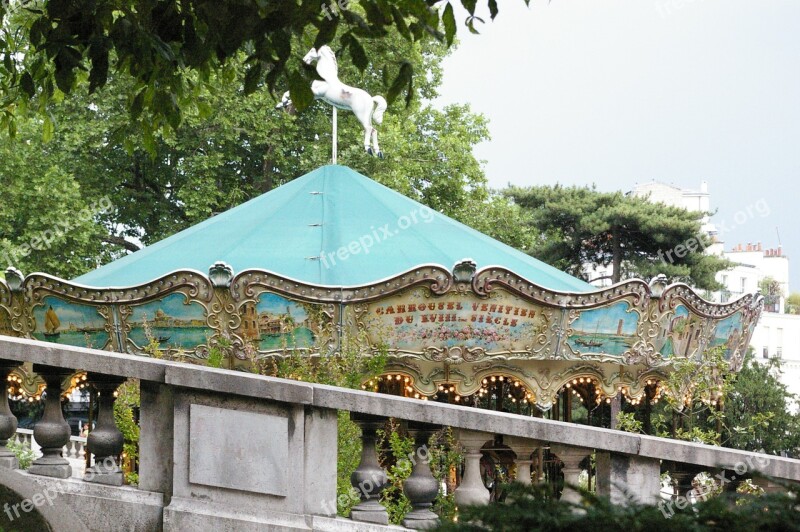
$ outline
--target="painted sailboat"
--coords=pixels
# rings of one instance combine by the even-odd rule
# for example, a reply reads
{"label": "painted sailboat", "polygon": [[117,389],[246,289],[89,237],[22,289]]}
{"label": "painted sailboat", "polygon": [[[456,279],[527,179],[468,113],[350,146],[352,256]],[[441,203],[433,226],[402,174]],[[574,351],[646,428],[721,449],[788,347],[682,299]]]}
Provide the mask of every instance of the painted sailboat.
{"label": "painted sailboat", "polygon": [[594,333],[590,339],[579,338],[575,340],[575,344],[585,347],[599,347],[603,345],[603,342],[596,340],[596,338],[599,328],[599,319],[598,321]]}
{"label": "painted sailboat", "polygon": [[43,334],[45,338],[51,339],[55,339],[60,336],[60,332],[58,330],[61,325],[60,321],[51,305],[45,313],[45,321],[44,326],[45,330]]}

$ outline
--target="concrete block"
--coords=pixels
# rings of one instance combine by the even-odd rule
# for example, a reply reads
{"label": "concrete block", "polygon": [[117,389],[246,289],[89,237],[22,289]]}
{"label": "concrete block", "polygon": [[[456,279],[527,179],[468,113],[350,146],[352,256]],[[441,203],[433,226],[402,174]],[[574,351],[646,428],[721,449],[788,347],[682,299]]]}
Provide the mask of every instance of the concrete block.
{"label": "concrete block", "polygon": [[608,452],[596,452],[597,482],[598,494],[609,497],[612,503],[622,505],[632,502],[644,504],[656,504],[660,499],[661,484],[660,479],[660,461],[656,459]]}
{"label": "concrete block", "polygon": [[273,495],[286,496],[288,489],[288,458],[289,452],[288,417],[263,414],[192,404],[190,408],[189,465],[189,479],[191,483]]}

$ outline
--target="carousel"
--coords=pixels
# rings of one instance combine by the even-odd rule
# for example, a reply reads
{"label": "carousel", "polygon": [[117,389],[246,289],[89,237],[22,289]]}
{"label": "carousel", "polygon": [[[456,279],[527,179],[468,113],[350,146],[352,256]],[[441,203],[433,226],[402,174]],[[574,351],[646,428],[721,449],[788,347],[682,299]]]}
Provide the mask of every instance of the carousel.
{"label": "carousel", "polygon": [[[723,305],[705,301],[686,284],[667,285],[664,279],[631,280],[599,290],[399,194],[346,167],[327,165],[246,203],[76,279],[66,281],[40,272],[25,276],[11,267],[0,284],[0,334],[147,356],[154,341],[169,358],[203,364],[215,352],[225,368],[251,370],[257,362],[289,356],[330,357],[355,347],[362,356],[387,356],[386,373],[363,383],[364,389],[439,401],[559,418],[554,403],[570,396],[592,409],[620,394],[631,403],[656,400],[675,360],[697,357],[707,349],[721,346],[731,371],[738,371],[763,304],[755,293]],[[45,383],[24,366],[9,375],[11,398],[36,401]],[[83,386],[80,372],[71,378],[70,388]]]}

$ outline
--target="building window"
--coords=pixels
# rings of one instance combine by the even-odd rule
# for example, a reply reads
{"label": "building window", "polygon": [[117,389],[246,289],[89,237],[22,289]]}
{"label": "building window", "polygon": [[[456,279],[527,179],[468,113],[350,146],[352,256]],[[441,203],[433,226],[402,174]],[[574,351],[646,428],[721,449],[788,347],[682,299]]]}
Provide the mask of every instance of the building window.
{"label": "building window", "polygon": [[743,277],[739,280],[741,280],[741,293],[745,293],[746,291],[746,279],[747,278]]}
{"label": "building window", "polygon": [[769,350],[767,346],[763,346],[762,351],[762,355],[764,359],[768,359],[769,357]]}
{"label": "building window", "polygon": [[782,358],[782,347],[777,347],[776,349],[775,358],[780,359]]}

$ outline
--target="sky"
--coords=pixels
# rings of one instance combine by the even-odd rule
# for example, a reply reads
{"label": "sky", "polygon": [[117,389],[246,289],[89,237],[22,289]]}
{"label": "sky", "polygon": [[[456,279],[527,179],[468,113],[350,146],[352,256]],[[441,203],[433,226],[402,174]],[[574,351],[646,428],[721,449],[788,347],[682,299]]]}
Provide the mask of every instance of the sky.
{"label": "sky", "polygon": [[601,190],[631,190],[636,184],[655,180],[694,190],[707,181],[715,214],[711,220],[723,231],[726,251],[738,243],[761,242],[764,247],[778,247],[779,239],[790,260],[790,290],[800,291],[800,234],[797,230],[800,193],[800,0],[533,0],[527,9],[522,0],[503,0],[497,19],[480,27],[481,35],[471,35],[462,24],[459,28],[460,47],[444,62],[444,80],[438,104],[467,103],[490,119],[491,140],[476,147],[477,156],[486,161],[487,176],[492,188],[546,184],[595,185]]}

